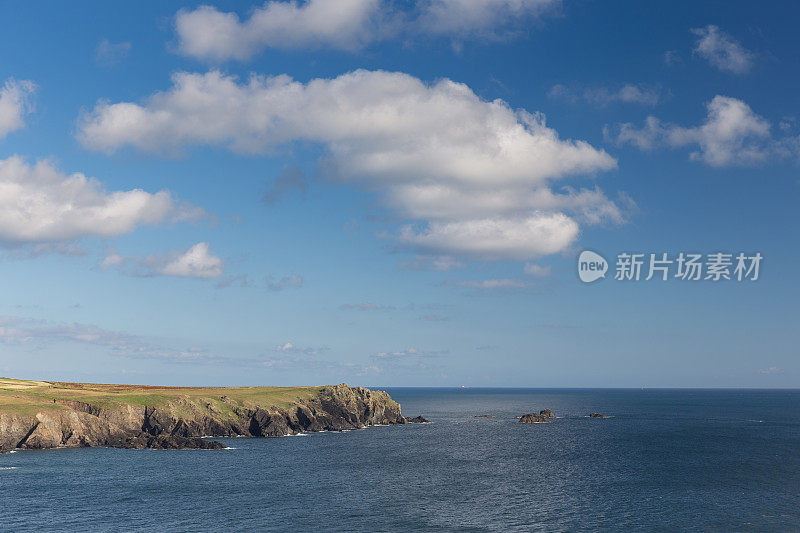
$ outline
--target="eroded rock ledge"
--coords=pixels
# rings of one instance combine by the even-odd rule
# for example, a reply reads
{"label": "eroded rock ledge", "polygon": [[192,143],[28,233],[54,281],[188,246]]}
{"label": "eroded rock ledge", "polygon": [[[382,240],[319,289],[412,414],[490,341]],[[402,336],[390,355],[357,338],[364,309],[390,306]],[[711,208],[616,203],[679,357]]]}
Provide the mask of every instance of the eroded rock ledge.
{"label": "eroded rock ledge", "polygon": [[[0,410],[0,453],[17,448],[32,449],[103,446],[131,448],[184,449],[188,448],[209,449],[223,448],[223,444],[199,438],[240,436],[261,437],[283,436],[303,432],[350,430],[373,425],[402,424],[427,421],[421,417],[410,419],[401,415],[401,408],[386,392],[342,385],[321,387],[319,392],[306,398],[298,398],[293,405],[280,407],[250,401],[234,400],[224,395],[206,398],[176,394],[175,398],[157,406],[121,405],[109,408],[91,404],[91,400],[79,401],[52,398],[52,406],[27,415]],[[52,389],[53,396],[58,395],[58,389]]]}

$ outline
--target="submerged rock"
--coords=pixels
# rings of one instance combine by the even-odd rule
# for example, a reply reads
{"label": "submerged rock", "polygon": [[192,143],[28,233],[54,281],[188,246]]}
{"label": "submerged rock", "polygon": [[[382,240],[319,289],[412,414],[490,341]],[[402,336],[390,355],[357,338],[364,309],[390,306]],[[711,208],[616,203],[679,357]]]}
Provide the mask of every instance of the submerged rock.
{"label": "submerged rock", "polygon": [[544,423],[548,421],[547,417],[534,413],[524,414],[524,415],[519,418],[519,423]]}
{"label": "submerged rock", "polygon": [[421,416],[422,415],[413,418],[407,417],[405,417],[406,424],[407,423],[430,423],[430,421]]}
{"label": "submerged rock", "polygon": [[607,415],[600,413],[591,413],[589,416],[592,418],[607,418]]}

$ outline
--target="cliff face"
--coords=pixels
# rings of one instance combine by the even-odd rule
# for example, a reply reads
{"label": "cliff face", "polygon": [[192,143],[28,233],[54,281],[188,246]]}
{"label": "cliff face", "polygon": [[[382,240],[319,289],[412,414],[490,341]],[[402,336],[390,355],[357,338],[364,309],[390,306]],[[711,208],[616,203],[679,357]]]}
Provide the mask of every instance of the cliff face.
{"label": "cliff face", "polygon": [[18,448],[39,449],[61,447],[107,446],[127,448],[198,448],[221,447],[220,443],[211,443],[197,438],[204,436],[246,436],[263,437],[280,436],[311,431],[356,429],[371,425],[404,424],[409,420],[402,416],[400,407],[386,392],[342,385],[322,387],[318,394],[297,401],[289,407],[277,407],[256,402],[235,400],[223,395],[205,398],[178,395],[172,400],[153,406],[124,405],[106,409],[90,402],[53,399],[53,408],[39,410],[34,416],[0,412],[0,452]]}

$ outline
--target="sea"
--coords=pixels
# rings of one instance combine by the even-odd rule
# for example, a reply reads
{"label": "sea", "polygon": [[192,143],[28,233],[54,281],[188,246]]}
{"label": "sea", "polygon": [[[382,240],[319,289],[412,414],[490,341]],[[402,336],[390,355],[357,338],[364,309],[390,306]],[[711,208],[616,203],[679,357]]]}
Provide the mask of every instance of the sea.
{"label": "sea", "polygon": [[[229,449],[218,451],[117,450],[104,448],[25,451],[0,455],[0,531],[357,531],[361,532],[494,531],[800,531],[800,390],[653,390],[389,388],[407,416],[424,415],[431,423],[263,439],[246,438],[220,439]],[[550,408],[558,417],[545,424],[519,424],[519,415]],[[608,419],[588,418],[591,412],[605,413]]]}

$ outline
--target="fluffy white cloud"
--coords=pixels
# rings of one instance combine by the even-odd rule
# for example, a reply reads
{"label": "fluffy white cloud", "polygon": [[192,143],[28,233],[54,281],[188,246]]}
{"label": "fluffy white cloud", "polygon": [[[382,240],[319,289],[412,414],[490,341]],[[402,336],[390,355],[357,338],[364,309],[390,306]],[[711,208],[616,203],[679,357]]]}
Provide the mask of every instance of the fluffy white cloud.
{"label": "fluffy white cloud", "polygon": [[106,269],[115,268],[126,275],[137,276],[169,276],[208,279],[219,278],[224,272],[224,261],[211,253],[209,244],[205,242],[200,242],[183,251],[171,251],[165,254],[143,256],[124,256],[111,249],[101,264],[101,268]]}
{"label": "fluffy white cloud", "polygon": [[186,251],[169,261],[160,269],[159,273],[166,276],[205,278],[216,278],[222,276],[224,269],[224,261],[210,253],[209,243],[202,242],[194,245]]}
{"label": "fluffy white cloud", "polygon": [[30,81],[20,81],[9,79],[0,90],[0,140],[11,132],[24,128],[24,118],[32,109],[31,98],[36,89],[36,85]]}
{"label": "fluffy white cloud", "polygon": [[381,0],[309,0],[301,4],[296,2],[271,1],[255,9],[246,21],[242,22],[235,13],[221,12],[211,6],[201,6],[192,11],[184,10],[177,14],[175,23],[179,41],[179,51],[185,55],[215,61],[231,59],[245,60],[264,48],[320,48],[357,49],[380,37],[380,28],[386,24],[386,7]]}
{"label": "fluffy white cloud", "polygon": [[49,161],[40,161],[32,166],[16,155],[0,161],[0,243],[8,245],[70,241],[89,236],[112,237],[127,233],[142,225],[156,225],[163,222],[193,219],[203,215],[203,211],[193,206],[176,203],[168,191],[149,193],[139,189],[107,192],[99,181],[79,173],[67,175],[61,172]]}
{"label": "fluffy white cloud", "polygon": [[[430,86],[408,74],[361,70],[330,79],[314,79],[303,85],[284,75],[270,78],[254,76],[246,84],[215,71],[204,74],[176,73],[172,89],[152,96],[145,103],[100,103],[80,120],[79,139],[88,148],[111,152],[127,144],[146,151],[175,150],[194,145],[226,146],[233,151],[251,153],[273,152],[290,143],[301,141],[321,143],[327,152],[320,166],[335,180],[354,183],[381,194],[387,206],[406,217],[431,223],[423,231],[404,230],[400,241],[430,252],[467,253],[477,256],[527,258],[559,251],[575,239],[579,227],[569,216],[591,223],[623,220],[621,210],[598,189],[551,189],[553,179],[614,168],[617,162],[605,152],[582,141],[563,140],[545,122],[544,115],[512,110],[503,100],[483,101],[465,85],[444,79]],[[482,238],[472,239],[476,231]]]}
{"label": "fluffy white cloud", "polygon": [[577,237],[579,230],[578,223],[561,213],[549,214],[537,213],[529,217],[520,219],[486,219],[442,222],[436,221],[430,223],[426,229],[418,231],[408,225],[401,230],[399,237],[400,242],[411,245],[426,251],[441,251],[448,254],[473,256],[484,259],[500,257],[521,260],[556,253],[568,247]]}
{"label": "fluffy white cloud", "polygon": [[754,62],[754,54],[746,49],[715,25],[709,25],[703,28],[696,28],[691,30],[698,38],[693,51],[705,59],[716,68],[738,74],[744,74],[752,69]]}
{"label": "fluffy white cloud", "polygon": [[603,108],[613,103],[631,103],[652,106],[658,104],[661,98],[660,92],[656,89],[642,85],[626,84],[616,89],[605,87],[600,87],[577,89],[558,84],[552,87],[548,94],[551,98],[565,100],[573,103],[583,101]]}
{"label": "fluffy white cloud", "polygon": [[498,37],[519,28],[524,23],[560,5],[560,0],[422,0],[409,10],[399,10],[390,0],[336,0],[278,1],[272,0],[253,10],[249,17],[243,22],[236,13],[222,12],[211,6],[201,6],[193,10],[181,10],[176,16],[175,22],[179,52],[185,55],[209,61],[245,60],[266,48],[329,48],[356,50],[378,41],[395,37],[444,36],[460,39],[471,37]]}
{"label": "fluffy white cloud", "polygon": [[799,146],[796,138],[776,139],[771,135],[769,122],[753,112],[745,102],[734,98],[717,95],[707,105],[707,117],[700,126],[686,127],[661,122],[657,117],[649,116],[641,129],[627,123],[618,125],[614,135],[611,128],[606,128],[606,136],[620,144],[631,144],[643,150],[649,150],[661,146],[675,147],[694,146],[698,148],[690,154],[691,159],[700,161],[715,167],[756,164],[770,159],[797,155]]}

